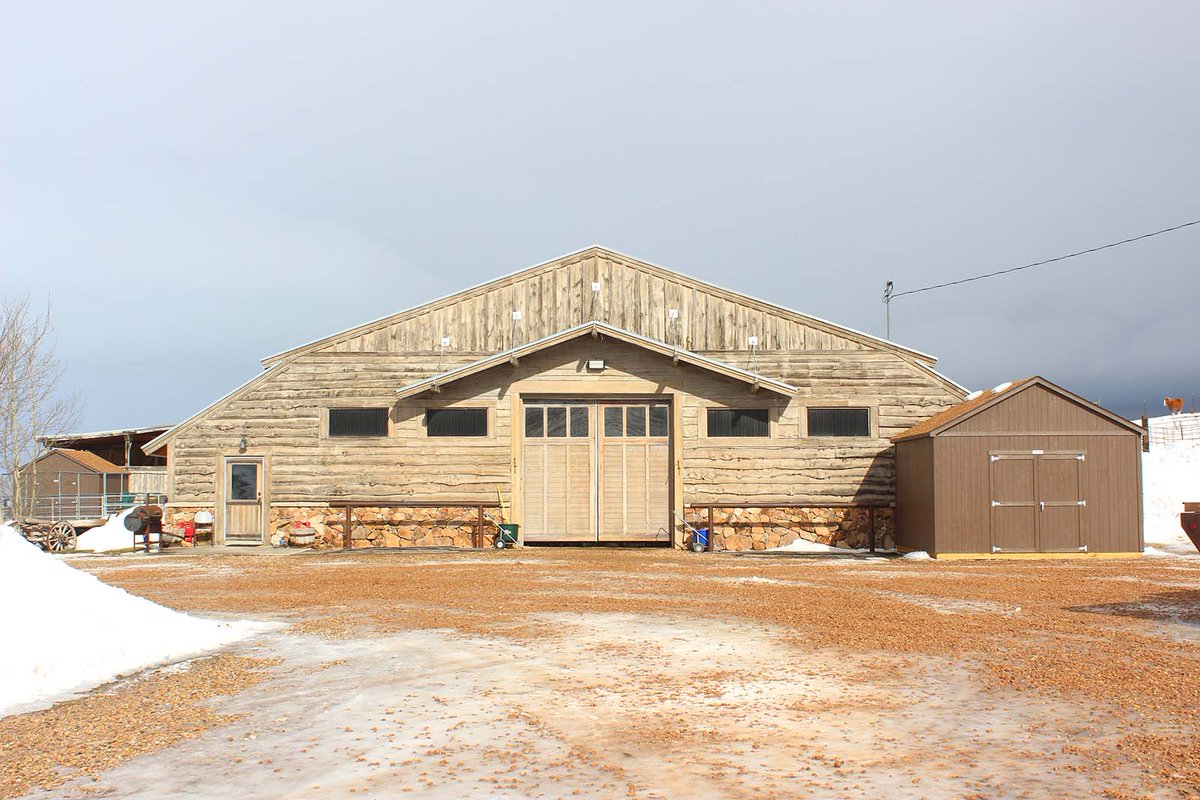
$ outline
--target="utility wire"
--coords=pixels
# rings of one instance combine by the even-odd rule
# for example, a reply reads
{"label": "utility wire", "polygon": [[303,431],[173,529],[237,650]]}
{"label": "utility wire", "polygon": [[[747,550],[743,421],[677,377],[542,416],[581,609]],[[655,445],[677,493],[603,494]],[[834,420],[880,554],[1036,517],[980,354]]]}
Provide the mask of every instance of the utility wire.
{"label": "utility wire", "polygon": [[919,293],[994,277],[1060,261],[1096,252],[1164,234],[1200,224],[1200,220],[1196,220],[1137,236],[1045,260],[992,272],[972,277],[947,282],[901,292],[891,293],[890,288],[890,281],[885,293],[885,303],[897,297]]}

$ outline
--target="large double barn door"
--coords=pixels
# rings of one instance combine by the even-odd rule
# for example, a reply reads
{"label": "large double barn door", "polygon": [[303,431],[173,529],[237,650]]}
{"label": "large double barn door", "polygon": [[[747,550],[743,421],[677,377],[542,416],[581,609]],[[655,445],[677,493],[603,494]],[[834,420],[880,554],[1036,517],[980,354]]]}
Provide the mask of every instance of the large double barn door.
{"label": "large double barn door", "polygon": [[522,480],[524,540],[528,542],[629,542],[670,540],[670,416],[668,403],[645,401],[525,401]]}
{"label": "large double barn door", "polygon": [[1086,454],[1077,452],[1049,453],[1035,451],[1026,453],[993,453],[989,455],[991,494],[992,548],[993,552],[1072,552],[1082,550],[1082,511],[1085,506],[1080,466]]}

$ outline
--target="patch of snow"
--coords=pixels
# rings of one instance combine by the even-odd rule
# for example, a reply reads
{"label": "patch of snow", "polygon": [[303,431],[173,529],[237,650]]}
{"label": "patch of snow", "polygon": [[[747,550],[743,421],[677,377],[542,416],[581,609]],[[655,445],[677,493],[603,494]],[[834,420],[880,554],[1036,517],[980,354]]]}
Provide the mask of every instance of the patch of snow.
{"label": "patch of snow", "polygon": [[969,393],[964,399],[967,401],[971,401],[978,398],[982,396],[983,392],[982,390],[976,390]]}
{"label": "patch of snow", "polygon": [[1000,384],[996,386],[991,390],[993,394],[997,394],[1005,391],[1013,385],[1011,381]]}
{"label": "patch of snow", "polygon": [[799,538],[789,544],[774,548],[769,548],[764,552],[793,552],[835,554],[864,554],[870,552],[866,549],[858,548],[842,548],[810,541],[803,538]]}
{"label": "patch of snow", "polygon": [[925,551],[912,551],[904,554],[901,558],[914,561],[929,561],[934,559]]}
{"label": "patch of snow", "polygon": [[268,625],[252,622],[220,622],[183,614],[108,585],[29,544],[13,527],[0,526],[0,637],[5,652],[0,661],[0,715],[32,709],[68,695],[154,665],[195,657],[268,629]]}
{"label": "patch of snow", "polygon": [[1144,531],[1145,541],[1149,544],[1180,544],[1192,547],[1191,543],[1182,529],[1179,516],[1183,509],[1182,503],[1186,501],[1200,501],[1200,440],[1189,440],[1165,445],[1153,445],[1148,453],[1142,453]]}
{"label": "patch of snow", "polygon": [[110,552],[124,550],[130,550],[134,549],[133,533],[125,528],[124,521],[134,509],[131,508],[112,516],[102,525],[88,530],[79,535],[76,550],[82,552]]}

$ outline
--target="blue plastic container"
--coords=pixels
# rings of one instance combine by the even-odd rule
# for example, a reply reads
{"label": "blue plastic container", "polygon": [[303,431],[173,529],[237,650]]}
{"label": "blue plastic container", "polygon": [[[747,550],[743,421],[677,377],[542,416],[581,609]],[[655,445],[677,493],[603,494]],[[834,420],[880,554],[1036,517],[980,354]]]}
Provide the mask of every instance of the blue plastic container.
{"label": "blue plastic container", "polygon": [[693,530],[692,541],[692,548],[694,552],[701,552],[708,549],[709,537],[709,532],[707,528],[698,528]]}

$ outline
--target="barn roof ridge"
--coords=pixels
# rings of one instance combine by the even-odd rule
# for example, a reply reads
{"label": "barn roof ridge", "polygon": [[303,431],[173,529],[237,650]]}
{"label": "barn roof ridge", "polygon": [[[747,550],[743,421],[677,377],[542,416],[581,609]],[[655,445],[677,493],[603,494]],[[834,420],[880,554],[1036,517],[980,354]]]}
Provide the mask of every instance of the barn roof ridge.
{"label": "barn roof ridge", "polygon": [[390,324],[395,324],[429,309],[449,304],[457,299],[501,285],[516,278],[555,268],[563,262],[592,254],[603,254],[642,268],[659,272],[676,280],[733,297],[742,302],[760,306],[798,321],[876,348],[892,351],[915,359],[930,369],[937,363],[937,357],[877,336],[707,281],[599,244],[591,245],[508,273],[428,301],[270,355],[260,361],[264,367],[269,367],[283,360],[339,341],[368,333]]}

